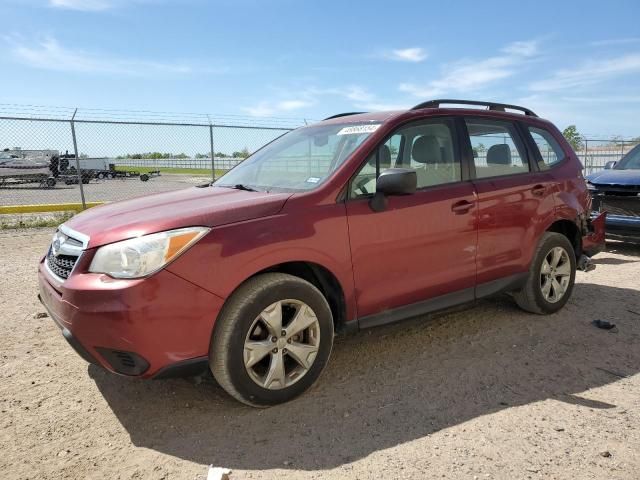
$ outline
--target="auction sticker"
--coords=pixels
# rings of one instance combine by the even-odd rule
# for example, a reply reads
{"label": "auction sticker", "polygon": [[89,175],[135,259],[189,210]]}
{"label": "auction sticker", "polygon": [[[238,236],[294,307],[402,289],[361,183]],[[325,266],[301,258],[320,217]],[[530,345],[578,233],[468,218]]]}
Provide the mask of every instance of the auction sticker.
{"label": "auction sticker", "polygon": [[380,126],[380,124],[367,124],[365,125],[355,125],[342,128],[337,134],[338,135],[362,134],[367,133],[372,133],[376,131]]}

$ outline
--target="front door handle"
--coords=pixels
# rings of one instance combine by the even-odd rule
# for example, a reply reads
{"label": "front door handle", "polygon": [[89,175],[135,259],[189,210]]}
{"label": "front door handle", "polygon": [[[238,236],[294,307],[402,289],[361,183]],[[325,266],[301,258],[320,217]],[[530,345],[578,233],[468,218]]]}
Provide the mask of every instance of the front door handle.
{"label": "front door handle", "polygon": [[472,209],[474,205],[473,203],[466,200],[462,200],[457,202],[452,205],[451,209],[454,213],[458,215],[467,213]]}
{"label": "front door handle", "polygon": [[546,191],[546,187],[543,185],[539,185],[541,184],[533,186],[532,189],[532,194],[536,196],[542,196],[544,195]]}

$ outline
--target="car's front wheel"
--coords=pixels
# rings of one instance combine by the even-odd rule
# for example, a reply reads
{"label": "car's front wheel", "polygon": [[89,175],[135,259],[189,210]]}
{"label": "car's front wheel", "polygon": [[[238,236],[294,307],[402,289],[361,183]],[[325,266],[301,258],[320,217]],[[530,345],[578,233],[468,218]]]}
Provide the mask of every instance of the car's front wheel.
{"label": "car's front wheel", "polygon": [[211,370],[218,383],[231,395],[240,401],[252,406],[263,407],[288,401],[304,392],[316,381],[327,362],[332,348],[334,328],[331,311],[326,299],[318,289],[309,282],[294,276],[278,273],[267,273],[249,279],[230,297],[221,312],[214,328],[209,357]]}
{"label": "car's front wheel", "polygon": [[576,260],[574,248],[565,235],[553,232],[546,232],[543,236],[535,253],[526,282],[522,289],[514,293],[514,297],[518,305],[523,309],[530,312],[540,314],[549,314],[560,310],[570,298],[574,286],[576,271]]}

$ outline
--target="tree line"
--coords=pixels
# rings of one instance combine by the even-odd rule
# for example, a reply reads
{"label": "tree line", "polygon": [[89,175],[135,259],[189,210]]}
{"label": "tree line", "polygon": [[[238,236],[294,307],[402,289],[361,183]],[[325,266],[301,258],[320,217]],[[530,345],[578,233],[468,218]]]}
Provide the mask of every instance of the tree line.
{"label": "tree line", "polygon": [[[129,153],[117,156],[116,159],[190,159],[192,157],[184,153],[156,152],[146,152],[142,153]],[[222,152],[215,152],[215,158],[229,158],[244,159],[248,157],[250,153],[247,147],[246,147],[241,150],[232,152],[230,155]],[[199,159],[210,158],[210,153],[196,153],[192,158]]]}

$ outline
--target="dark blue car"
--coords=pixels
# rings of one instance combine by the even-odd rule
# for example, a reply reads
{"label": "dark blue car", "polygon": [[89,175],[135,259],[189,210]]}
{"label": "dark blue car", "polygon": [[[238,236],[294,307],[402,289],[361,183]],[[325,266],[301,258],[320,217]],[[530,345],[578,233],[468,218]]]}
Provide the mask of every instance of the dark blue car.
{"label": "dark blue car", "polygon": [[640,242],[640,145],[637,145],[618,162],[609,162],[602,171],[596,172],[587,176],[588,184],[593,197],[593,212],[607,211],[606,224],[606,232],[609,237]]}

